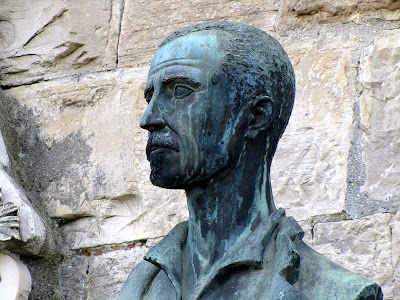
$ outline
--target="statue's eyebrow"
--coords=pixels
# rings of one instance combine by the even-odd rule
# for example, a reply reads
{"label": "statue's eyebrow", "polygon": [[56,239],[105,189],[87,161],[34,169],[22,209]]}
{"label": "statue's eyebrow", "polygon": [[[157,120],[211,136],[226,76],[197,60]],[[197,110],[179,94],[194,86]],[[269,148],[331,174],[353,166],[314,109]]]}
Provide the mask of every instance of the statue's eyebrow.
{"label": "statue's eyebrow", "polygon": [[147,94],[152,92],[154,91],[154,87],[152,83],[149,83],[146,87],[144,91],[144,97],[147,98]]}
{"label": "statue's eyebrow", "polygon": [[[162,83],[166,84],[174,82],[186,84],[196,89],[200,87],[201,86],[201,82],[197,81],[194,79],[186,76],[178,75],[170,75],[172,76],[167,76],[161,79]],[[154,90],[154,86],[152,82],[149,82],[144,90],[144,96],[146,99],[148,94],[153,92]]]}
{"label": "statue's eyebrow", "polygon": [[150,71],[149,70],[149,74],[153,74],[161,69],[171,66],[177,65],[193,67],[193,68],[197,68],[201,67],[201,62],[197,59],[190,59],[180,58],[176,58],[174,59],[170,59],[152,67]]}
{"label": "statue's eyebrow", "polygon": [[144,91],[144,95],[145,94],[153,90],[154,89],[152,84],[147,86],[146,87]]}
{"label": "statue's eyebrow", "polygon": [[170,76],[162,78],[162,82],[165,84],[167,84],[173,82],[178,82],[187,84],[195,88],[198,88],[201,84],[201,82],[197,81],[192,78],[186,76],[178,75],[172,75],[174,76]]}

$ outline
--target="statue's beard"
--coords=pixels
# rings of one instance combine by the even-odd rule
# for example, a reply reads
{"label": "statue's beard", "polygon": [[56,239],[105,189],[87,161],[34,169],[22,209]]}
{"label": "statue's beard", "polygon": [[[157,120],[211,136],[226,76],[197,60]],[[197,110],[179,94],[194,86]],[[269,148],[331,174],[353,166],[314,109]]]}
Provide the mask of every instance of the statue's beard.
{"label": "statue's beard", "polygon": [[159,187],[162,181],[162,177],[160,176],[160,172],[162,167],[162,163],[160,157],[157,155],[151,155],[153,156],[148,156],[150,163],[151,168],[150,181],[155,185]]}
{"label": "statue's beard", "polygon": [[[169,189],[179,189],[185,181],[185,174],[180,171],[179,165],[179,161],[170,162],[172,161],[166,158],[163,154],[154,154],[149,156],[150,163],[151,169],[150,180],[153,185]],[[171,155],[171,153],[166,153],[167,156]]]}

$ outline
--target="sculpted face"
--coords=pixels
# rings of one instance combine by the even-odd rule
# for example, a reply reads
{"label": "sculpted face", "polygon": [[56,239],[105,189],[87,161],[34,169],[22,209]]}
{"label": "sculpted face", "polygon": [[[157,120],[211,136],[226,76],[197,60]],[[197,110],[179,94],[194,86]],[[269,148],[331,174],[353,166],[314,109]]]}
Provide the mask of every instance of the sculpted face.
{"label": "sculpted face", "polygon": [[141,120],[141,127],[149,131],[149,138],[146,153],[151,165],[151,174],[150,178],[153,184],[167,188],[182,188],[193,183],[207,179],[228,165],[232,157],[232,149],[235,143],[232,138],[235,134],[235,124],[237,117],[231,114],[232,105],[229,101],[228,82],[221,68],[221,62],[225,54],[220,44],[225,41],[225,37],[209,31],[193,33],[174,40],[159,48],[154,57],[149,73],[145,96],[148,106]]}

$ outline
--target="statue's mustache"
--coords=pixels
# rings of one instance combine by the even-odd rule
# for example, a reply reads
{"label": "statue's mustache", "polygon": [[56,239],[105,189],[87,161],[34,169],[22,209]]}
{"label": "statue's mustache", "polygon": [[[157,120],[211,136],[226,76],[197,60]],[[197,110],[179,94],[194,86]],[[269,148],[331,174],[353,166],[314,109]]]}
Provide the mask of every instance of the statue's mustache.
{"label": "statue's mustache", "polygon": [[148,140],[146,148],[146,154],[148,159],[149,159],[150,153],[155,150],[160,148],[164,148],[179,152],[179,148],[176,142],[174,141],[169,137],[157,135],[151,135]]}

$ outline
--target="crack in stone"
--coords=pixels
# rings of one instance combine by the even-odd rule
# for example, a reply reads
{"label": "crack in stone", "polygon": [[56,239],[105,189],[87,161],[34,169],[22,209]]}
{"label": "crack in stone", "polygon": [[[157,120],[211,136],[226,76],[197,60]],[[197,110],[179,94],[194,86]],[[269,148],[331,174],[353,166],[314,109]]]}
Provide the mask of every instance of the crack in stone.
{"label": "crack in stone", "polygon": [[119,50],[120,40],[122,29],[122,23],[124,14],[125,6],[125,0],[120,0],[120,14],[119,25],[119,29],[117,41],[116,58],[116,68],[118,68],[119,60]]}
{"label": "crack in stone", "polygon": [[23,44],[22,48],[25,48],[32,40],[46,29],[46,27],[55,22],[64,15],[64,13],[68,11],[68,9],[62,9],[59,13],[53,16],[53,18],[38,30]]}

